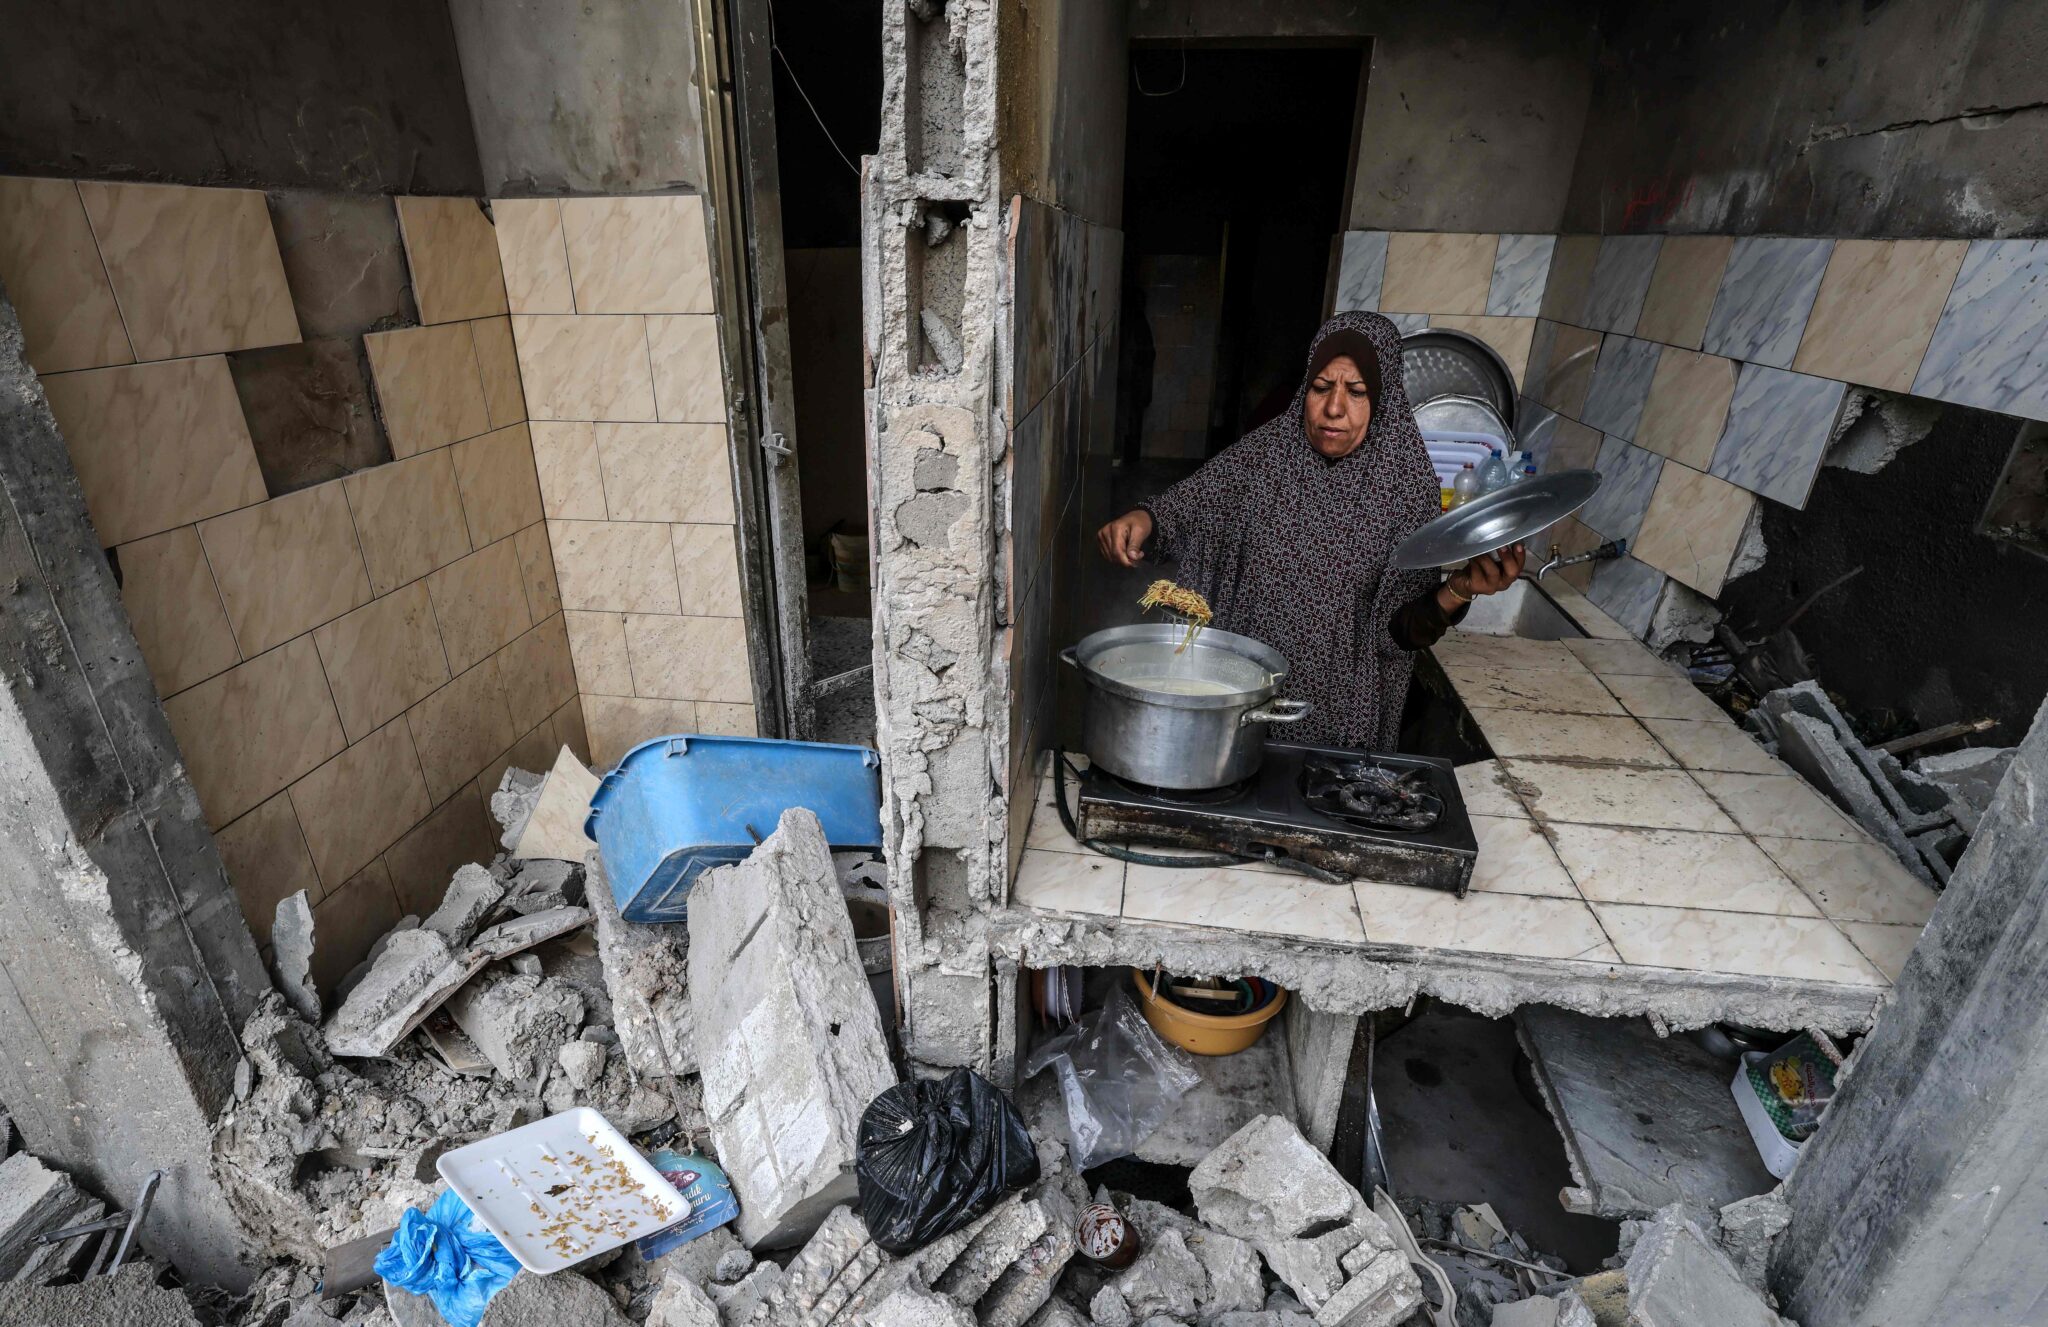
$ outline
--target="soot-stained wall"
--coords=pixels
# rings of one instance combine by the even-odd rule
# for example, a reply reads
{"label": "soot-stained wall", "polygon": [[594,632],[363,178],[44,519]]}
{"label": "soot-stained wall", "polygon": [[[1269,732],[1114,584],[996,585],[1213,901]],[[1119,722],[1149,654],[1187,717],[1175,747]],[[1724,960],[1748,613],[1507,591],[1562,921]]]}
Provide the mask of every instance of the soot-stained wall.
{"label": "soot-stained wall", "polygon": [[1954,4],[1897,0],[1735,0],[1715,5],[1609,5],[1603,17],[1593,96],[1561,228],[1578,232],[1657,231],[1894,237],[2039,235],[2048,221],[2048,155],[2040,150],[2048,119],[2048,7],[2022,0],[1960,0]]}
{"label": "soot-stained wall", "polygon": [[367,193],[478,194],[482,179],[449,18],[440,3],[368,0],[343,6],[280,4],[267,0],[111,0],[101,4],[9,4],[0,46],[0,174],[65,176]]}

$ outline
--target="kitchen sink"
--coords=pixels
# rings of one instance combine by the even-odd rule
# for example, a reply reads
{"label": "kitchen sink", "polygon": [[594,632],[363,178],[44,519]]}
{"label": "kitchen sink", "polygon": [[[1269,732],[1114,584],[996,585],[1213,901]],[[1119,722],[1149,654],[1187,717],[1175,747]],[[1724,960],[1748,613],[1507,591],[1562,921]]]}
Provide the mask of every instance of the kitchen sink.
{"label": "kitchen sink", "polygon": [[1480,634],[1542,640],[1582,638],[1588,635],[1544,590],[1538,582],[1524,576],[1506,591],[1476,599],[1460,626],[1460,630]]}

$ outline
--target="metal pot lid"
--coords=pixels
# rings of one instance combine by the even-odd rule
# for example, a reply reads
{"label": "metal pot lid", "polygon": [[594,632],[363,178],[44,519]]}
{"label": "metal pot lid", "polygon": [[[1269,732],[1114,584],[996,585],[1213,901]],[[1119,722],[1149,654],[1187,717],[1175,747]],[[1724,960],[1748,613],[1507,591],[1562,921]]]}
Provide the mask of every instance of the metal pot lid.
{"label": "metal pot lid", "polygon": [[1411,570],[1453,567],[1529,538],[1581,508],[1599,489],[1602,476],[1592,470],[1570,470],[1523,480],[1446,512],[1415,531],[1394,550],[1390,562],[1395,569]]}
{"label": "metal pot lid", "polygon": [[1497,438],[1505,447],[1513,441],[1512,434],[1506,422],[1491,402],[1472,396],[1450,395],[1435,398],[1415,407],[1413,411],[1418,427],[1426,433],[1447,433],[1480,434]]}
{"label": "metal pot lid", "polygon": [[[1143,623],[1095,632],[1061,654],[1063,660],[1081,669],[1091,684],[1118,696],[1175,709],[1227,708],[1261,703],[1277,693],[1288,677],[1289,666],[1279,652],[1260,641],[1211,627],[1204,628],[1181,654],[1175,651],[1187,634],[1184,626],[1167,623]],[[1181,694],[1133,684],[1128,678],[1147,676],[1153,668],[1171,668],[1173,675],[1212,680],[1232,689],[1201,694]]]}

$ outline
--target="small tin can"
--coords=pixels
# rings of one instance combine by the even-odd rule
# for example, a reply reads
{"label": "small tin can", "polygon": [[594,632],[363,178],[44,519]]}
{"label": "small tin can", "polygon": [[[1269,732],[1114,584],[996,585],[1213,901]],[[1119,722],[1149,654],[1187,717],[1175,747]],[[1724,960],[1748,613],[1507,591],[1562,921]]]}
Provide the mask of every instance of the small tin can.
{"label": "small tin can", "polygon": [[1129,1266],[1139,1254],[1141,1242],[1137,1229],[1110,1203],[1096,1202],[1085,1207],[1080,1216],[1077,1229],[1077,1249],[1084,1257],[1105,1268],[1117,1269]]}

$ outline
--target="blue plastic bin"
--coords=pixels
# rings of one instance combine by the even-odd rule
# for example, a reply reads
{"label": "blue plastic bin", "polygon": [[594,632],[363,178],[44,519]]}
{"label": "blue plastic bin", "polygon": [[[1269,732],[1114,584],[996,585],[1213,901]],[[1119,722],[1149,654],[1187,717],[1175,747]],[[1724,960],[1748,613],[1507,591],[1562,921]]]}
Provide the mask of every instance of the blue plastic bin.
{"label": "blue plastic bin", "polygon": [[834,851],[881,851],[879,757],[864,747],[746,737],[679,735],[650,740],[633,748],[601,782],[584,829],[598,845],[615,900],[626,919],[641,922],[681,922],[687,917],[687,893],[704,870],[746,858],[758,841],[773,834],[784,810],[800,806],[816,814]]}

